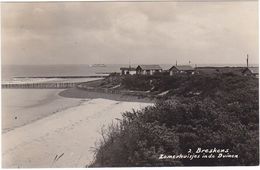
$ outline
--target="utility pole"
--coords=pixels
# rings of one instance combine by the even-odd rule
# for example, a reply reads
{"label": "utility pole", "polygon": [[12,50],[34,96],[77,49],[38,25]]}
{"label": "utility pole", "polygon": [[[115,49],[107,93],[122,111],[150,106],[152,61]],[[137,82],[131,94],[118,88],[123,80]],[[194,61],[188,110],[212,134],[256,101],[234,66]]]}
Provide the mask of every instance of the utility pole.
{"label": "utility pole", "polygon": [[249,66],[249,55],[247,53],[247,69]]}

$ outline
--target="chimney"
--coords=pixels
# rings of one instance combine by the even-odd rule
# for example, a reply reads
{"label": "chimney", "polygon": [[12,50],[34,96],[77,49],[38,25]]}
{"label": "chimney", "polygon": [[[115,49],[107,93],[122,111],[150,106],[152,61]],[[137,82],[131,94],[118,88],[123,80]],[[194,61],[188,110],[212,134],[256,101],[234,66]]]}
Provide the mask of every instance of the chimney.
{"label": "chimney", "polygon": [[247,53],[247,69],[249,66],[249,55]]}
{"label": "chimney", "polygon": [[177,65],[177,59],[176,61],[176,67]]}

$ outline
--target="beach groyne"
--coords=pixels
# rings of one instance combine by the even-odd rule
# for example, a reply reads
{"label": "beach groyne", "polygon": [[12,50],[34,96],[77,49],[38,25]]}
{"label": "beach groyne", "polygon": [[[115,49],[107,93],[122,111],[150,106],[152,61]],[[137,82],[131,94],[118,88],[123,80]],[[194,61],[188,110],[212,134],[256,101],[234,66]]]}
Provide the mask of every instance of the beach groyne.
{"label": "beach groyne", "polygon": [[63,89],[75,87],[80,83],[63,82],[58,82],[60,83],[10,83],[2,84],[2,88],[9,88],[20,89],[18,88],[27,89]]}
{"label": "beach groyne", "polygon": [[63,79],[74,78],[72,79],[77,78],[104,78],[108,76],[106,75],[93,75],[89,76],[20,76],[12,77],[16,79],[19,78],[17,79],[32,78],[44,78],[48,79],[53,78],[61,78]]}

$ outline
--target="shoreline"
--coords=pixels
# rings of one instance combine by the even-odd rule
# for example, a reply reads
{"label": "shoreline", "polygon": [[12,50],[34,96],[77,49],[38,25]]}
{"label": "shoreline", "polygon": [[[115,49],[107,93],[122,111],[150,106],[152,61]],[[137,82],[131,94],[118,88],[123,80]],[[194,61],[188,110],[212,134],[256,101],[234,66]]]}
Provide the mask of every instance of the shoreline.
{"label": "shoreline", "polygon": [[41,120],[48,117],[56,114],[60,112],[66,111],[68,109],[75,107],[81,106],[86,100],[82,101],[79,101],[76,105],[72,105],[64,107],[60,109],[58,109],[52,112],[47,114],[40,117],[38,117],[27,122],[17,126],[10,128],[5,128],[7,129],[2,128],[2,135],[4,135],[4,134],[14,130],[30,124]]}
{"label": "shoreline", "polygon": [[2,134],[7,133],[16,129],[22,127],[40,120],[64,110],[68,109],[72,107],[79,106],[85,100],[81,99],[71,99],[63,98],[57,94],[63,90],[59,89],[2,89]]}

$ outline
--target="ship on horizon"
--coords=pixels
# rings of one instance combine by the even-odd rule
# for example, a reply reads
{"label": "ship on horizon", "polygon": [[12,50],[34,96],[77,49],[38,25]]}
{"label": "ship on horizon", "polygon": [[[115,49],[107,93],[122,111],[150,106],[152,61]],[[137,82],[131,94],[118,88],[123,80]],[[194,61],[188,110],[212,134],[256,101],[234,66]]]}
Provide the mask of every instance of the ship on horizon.
{"label": "ship on horizon", "polygon": [[91,64],[88,66],[93,67],[106,67],[106,65],[104,64]]}

